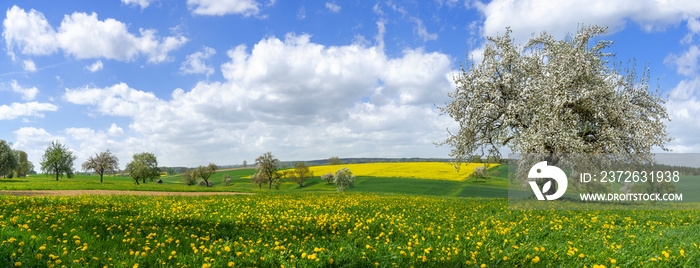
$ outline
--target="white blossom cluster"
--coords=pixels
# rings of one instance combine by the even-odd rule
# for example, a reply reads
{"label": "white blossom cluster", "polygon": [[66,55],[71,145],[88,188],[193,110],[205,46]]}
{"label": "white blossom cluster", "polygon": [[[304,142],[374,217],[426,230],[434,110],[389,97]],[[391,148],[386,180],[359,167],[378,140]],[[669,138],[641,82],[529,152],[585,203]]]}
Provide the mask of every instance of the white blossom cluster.
{"label": "white blossom cluster", "polygon": [[[458,133],[451,133],[442,144],[452,146],[451,156],[458,162],[463,162],[474,155],[500,156],[499,149],[507,146],[512,152],[531,155],[552,162],[559,162],[561,154],[574,153],[611,153],[637,159],[649,159],[652,149],[657,146],[665,150],[664,144],[670,141],[664,122],[669,118],[658,89],[649,89],[649,70],[645,67],[641,75],[637,74],[633,62],[631,68],[622,68],[619,64],[611,63],[615,55],[603,51],[613,43],[596,38],[606,33],[607,28],[593,26],[580,28],[577,34],[558,41],[544,32],[523,45],[517,45],[510,36],[510,29],[502,36],[488,37],[482,63],[468,65],[468,70],[463,66],[459,75],[455,77],[456,90],[448,95],[454,100],[443,107],[438,107],[460,124]],[[521,167],[520,172],[528,172]]]}

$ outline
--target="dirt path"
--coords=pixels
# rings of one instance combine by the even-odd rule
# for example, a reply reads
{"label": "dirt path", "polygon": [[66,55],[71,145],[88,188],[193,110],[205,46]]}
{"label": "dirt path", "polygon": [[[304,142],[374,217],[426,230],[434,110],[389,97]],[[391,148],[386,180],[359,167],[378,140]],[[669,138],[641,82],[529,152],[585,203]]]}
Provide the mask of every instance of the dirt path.
{"label": "dirt path", "polygon": [[241,194],[245,195],[249,195],[253,193],[222,192],[174,192],[152,191],[134,191],[112,190],[0,190],[0,194],[20,196],[65,196],[88,195],[138,195],[161,196],[190,196],[213,195],[237,195]]}

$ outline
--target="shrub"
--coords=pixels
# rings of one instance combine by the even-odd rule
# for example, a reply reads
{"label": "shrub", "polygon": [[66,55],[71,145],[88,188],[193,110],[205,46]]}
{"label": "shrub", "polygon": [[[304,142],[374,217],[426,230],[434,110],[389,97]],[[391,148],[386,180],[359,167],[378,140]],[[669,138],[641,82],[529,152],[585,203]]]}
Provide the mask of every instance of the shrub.
{"label": "shrub", "polygon": [[157,182],[157,183],[162,184],[163,183],[162,179],[159,179]]}
{"label": "shrub", "polygon": [[330,184],[333,178],[333,174],[330,172],[328,172],[328,173],[321,176],[321,179],[326,181]]}
{"label": "shrub", "polygon": [[485,166],[479,166],[474,169],[474,171],[468,176],[467,180],[471,178],[474,178],[475,181],[478,181],[479,178],[483,178],[485,179],[487,175]]}
{"label": "shrub", "polygon": [[227,187],[231,182],[231,176],[229,174],[225,174],[227,175],[224,175],[222,179],[222,183],[226,185]]}
{"label": "shrub", "polygon": [[199,181],[197,184],[197,186],[206,186],[207,185],[205,181],[201,180],[203,181]]}
{"label": "shrub", "polygon": [[333,181],[336,185],[337,187],[337,191],[344,191],[348,188],[354,187],[354,183],[355,177],[349,169],[345,168],[342,169],[337,171],[336,172],[334,178],[333,176]]}
{"label": "shrub", "polygon": [[208,181],[207,184],[208,187],[212,187],[214,184],[214,182],[212,181]]}
{"label": "shrub", "polygon": [[183,176],[182,182],[189,186],[197,184],[196,177],[193,172],[194,171],[190,170],[183,173],[182,174],[182,178]]}

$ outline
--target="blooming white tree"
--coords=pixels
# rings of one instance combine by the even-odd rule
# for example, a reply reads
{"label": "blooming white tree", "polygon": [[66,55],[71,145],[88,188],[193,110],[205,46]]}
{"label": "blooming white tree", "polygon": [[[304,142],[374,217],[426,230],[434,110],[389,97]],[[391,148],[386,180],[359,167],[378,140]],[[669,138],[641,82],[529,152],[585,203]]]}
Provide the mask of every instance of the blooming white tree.
{"label": "blooming white tree", "polygon": [[337,191],[342,191],[344,192],[347,188],[351,188],[354,187],[355,176],[352,173],[348,168],[344,167],[336,172],[333,178],[333,181],[337,187]]}
{"label": "blooming white tree", "polygon": [[[651,150],[657,146],[665,150],[664,144],[670,141],[664,123],[669,118],[658,88],[650,89],[649,69],[645,67],[641,75],[636,72],[634,64],[629,69],[613,62],[615,55],[603,51],[613,43],[597,37],[606,33],[607,28],[594,26],[580,28],[576,35],[569,36],[563,40],[557,40],[544,32],[523,45],[516,44],[510,36],[511,32],[508,28],[503,36],[488,37],[482,62],[477,65],[471,63],[467,69],[463,66],[460,74],[455,77],[456,89],[450,95],[452,101],[439,109],[458,122],[460,127],[457,133],[449,133],[448,138],[440,144],[452,146],[451,155],[458,164],[477,154],[501,157],[499,149],[507,147],[514,153],[533,154],[555,166],[567,153],[612,153],[639,159],[650,159]],[[527,172],[525,168],[520,168],[518,173]]]}

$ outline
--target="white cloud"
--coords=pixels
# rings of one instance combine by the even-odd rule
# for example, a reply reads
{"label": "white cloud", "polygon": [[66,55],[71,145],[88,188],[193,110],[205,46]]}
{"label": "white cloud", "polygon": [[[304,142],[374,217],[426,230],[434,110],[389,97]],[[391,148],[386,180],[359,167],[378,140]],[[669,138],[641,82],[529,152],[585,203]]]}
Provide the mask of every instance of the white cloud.
{"label": "white cloud", "polygon": [[144,9],[148,7],[154,0],[121,0],[122,3],[129,5],[138,6],[142,9]]}
{"label": "white cloud", "polygon": [[60,49],[65,53],[78,59],[103,58],[125,61],[130,61],[141,55],[146,56],[151,63],[158,63],[170,60],[168,53],[180,47],[189,40],[182,36],[157,37],[154,29],[139,29],[140,37],[129,32],[125,23],[109,18],[100,22],[95,12],[91,14],[76,12],[65,16],[57,31],[52,28],[42,13],[32,10],[28,13],[14,5],[7,13],[7,17],[4,22],[4,34],[7,50],[11,53],[16,46],[22,54],[31,55],[45,55],[54,53]]}
{"label": "white cloud", "polygon": [[306,12],[305,7],[302,6],[302,7],[298,9],[296,18],[300,20],[302,20],[306,18]]}
{"label": "white cloud", "polygon": [[107,133],[109,136],[120,137],[124,135],[125,133],[125,131],[120,127],[119,127],[114,123],[112,123],[110,127],[107,132]]}
{"label": "white cloud", "polygon": [[205,61],[215,54],[217,52],[212,48],[208,47],[204,47],[203,51],[199,51],[194,53],[187,56],[186,61],[181,64],[180,71],[184,74],[205,74],[208,76],[214,73],[214,69],[211,65],[207,65]]}
{"label": "white cloud", "polygon": [[48,103],[30,102],[25,103],[13,103],[10,105],[0,105],[0,120],[11,120],[19,117],[28,116],[32,116],[36,117],[43,118],[44,116],[43,112],[50,111],[57,111],[58,107],[52,104]]}
{"label": "white cloud", "polygon": [[37,70],[36,67],[35,63],[31,60],[24,60],[23,62],[23,66],[24,70],[30,72],[34,72]]}
{"label": "white cloud", "polygon": [[201,15],[221,16],[231,14],[239,14],[245,17],[258,14],[260,10],[259,9],[260,4],[253,0],[187,0],[187,4],[194,14]]}
{"label": "white cloud", "polygon": [[99,60],[88,66],[85,66],[85,69],[93,73],[97,72],[98,71],[102,70],[103,66],[103,64],[101,60]]}
{"label": "white cloud", "polygon": [[476,8],[486,17],[483,26],[483,35],[492,36],[503,34],[506,27],[510,26],[513,31],[513,37],[519,42],[524,42],[531,37],[531,33],[538,34],[544,30],[556,37],[562,37],[568,33],[574,33],[581,24],[595,24],[603,26],[610,26],[610,31],[615,32],[623,29],[627,21],[633,21],[646,31],[662,30],[671,25],[676,25],[682,21],[700,16],[700,1],[671,1],[645,0],[637,1],[633,4],[625,0],[598,0],[576,1],[540,0],[495,0],[486,4],[479,1],[475,3]]}
{"label": "white cloud", "polygon": [[[347,156],[385,156],[446,156],[448,148],[435,148],[432,142],[445,138],[445,127],[455,127],[451,119],[439,115],[433,104],[442,105],[453,88],[450,76],[452,63],[448,56],[438,53],[426,53],[421,50],[406,50],[400,57],[390,58],[377,48],[354,44],[342,46],[325,46],[311,42],[310,36],[289,34],[283,40],[273,37],[262,39],[250,49],[242,45],[227,51],[230,61],[222,65],[221,70],[226,80],[222,82],[201,82],[188,91],[176,89],[167,101],[124,84],[101,88],[86,87],[66,90],[64,97],[68,102],[88,106],[103,115],[128,117],[132,119],[125,140],[131,140],[134,146],[146,144],[155,151],[161,163],[192,166],[213,162],[220,163],[239,163],[243,160],[251,161],[255,156],[270,150],[281,159],[321,159],[334,155]],[[113,125],[105,134],[110,135],[117,126]]]}
{"label": "white cloud", "polygon": [[102,89],[96,88],[89,88],[87,87],[73,90],[67,89],[64,97],[66,101],[76,104],[91,105],[98,105],[97,110],[104,114],[116,116],[134,116],[141,112],[148,110],[152,106],[157,105],[161,100],[156,97],[153,93],[134,90],[124,83],[120,83],[110,87]]}
{"label": "white cloud", "polygon": [[340,12],[341,8],[342,7],[336,4],[337,3],[326,2],[325,5],[326,8],[335,13],[336,13]]}
{"label": "white cloud", "polygon": [[696,134],[700,132],[700,124],[696,118],[700,118],[700,101],[698,97],[700,94],[700,78],[696,75],[694,78],[681,80],[677,86],[670,91],[668,100],[665,105],[671,121],[666,123],[668,132],[675,139],[669,144],[669,148],[673,149],[675,153],[692,152],[696,152],[700,151],[700,135]]}
{"label": "white cloud", "polygon": [[414,33],[415,33],[425,41],[435,40],[438,38],[438,34],[434,33],[429,33],[423,23],[423,21],[415,17],[412,17],[411,20],[416,24],[414,27]]}
{"label": "white cloud", "polygon": [[42,13],[32,9],[28,13],[16,6],[14,6],[7,10],[5,19],[3,22],[3,33],[9,53],[13,53],[11,49],[15,44],[22,54],[35,55],[46,55],[54,53],[58,50],[56,37],[56,33],[50,25]]}
{"label": "white cloud", "polygon": [[24,88],[19,85],[16,80],[11,80],[11,87],[14,92],[22,94],[22,99],[26,101],[33,100],[39,92],[37,88],[35,87],[28,88]]}
{"label": "white cloud", "polygon": [[700,57],[700,49],[696,46],[690,46],[688,50],[681,55],[670,54],[664,61],[667,64],[674,64],[678,73],[687,76],[692,76],[697,73],[698,63],[698,57]]}

